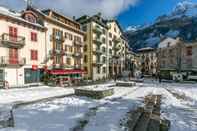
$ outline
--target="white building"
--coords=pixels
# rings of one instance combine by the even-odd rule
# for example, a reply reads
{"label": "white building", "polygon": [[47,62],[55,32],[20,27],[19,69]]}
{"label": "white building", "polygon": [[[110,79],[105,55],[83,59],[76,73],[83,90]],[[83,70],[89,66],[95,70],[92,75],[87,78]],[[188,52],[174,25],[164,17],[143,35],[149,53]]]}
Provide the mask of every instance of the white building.
{"label": "white building", "polygon": [[43,62],[45,55],[44,48],[45,50],[45,34],[46,28],[38,23],[37,16],[36,14],[30,11],[19,13],[15,12],[3,7],[0,7],[0,23],[1,27],[0,34],[0,71],[0,77],[1,81],[5,81],[11,86],[20,86],[25,84],[36,83],[40,81],[41,74],[43,67]]}

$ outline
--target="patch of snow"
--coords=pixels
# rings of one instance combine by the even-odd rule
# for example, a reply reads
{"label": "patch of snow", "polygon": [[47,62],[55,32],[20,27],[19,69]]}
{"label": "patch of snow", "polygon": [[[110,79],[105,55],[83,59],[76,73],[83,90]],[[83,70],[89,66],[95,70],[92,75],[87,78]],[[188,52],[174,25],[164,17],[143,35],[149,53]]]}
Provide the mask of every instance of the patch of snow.
{"label": "patch of snow", "polygon": [[168,31],[165,35],[168,37],[170,37],[175,38],[179,35],[180,31],[176,30],[172,30]]}
{"label": "patch of snow", "polygon": [[154,47],[156,45],[160,42],[160,38],[158,37],[149,37],[149,38],[145,40],[146,45],[150,47]]}

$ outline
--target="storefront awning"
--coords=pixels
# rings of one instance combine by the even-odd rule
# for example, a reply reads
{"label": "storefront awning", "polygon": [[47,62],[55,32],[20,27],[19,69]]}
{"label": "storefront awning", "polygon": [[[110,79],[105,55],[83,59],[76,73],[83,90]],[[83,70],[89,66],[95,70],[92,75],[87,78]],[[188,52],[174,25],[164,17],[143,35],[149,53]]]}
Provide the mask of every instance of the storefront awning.
{"label": "storefront awning", "polygon": [[46,71],[50,74],[55,75],[60,75],[73,74],[83,74],[87,73],[83,70],[65,70],[61,69],[63,70],[50,70]]}

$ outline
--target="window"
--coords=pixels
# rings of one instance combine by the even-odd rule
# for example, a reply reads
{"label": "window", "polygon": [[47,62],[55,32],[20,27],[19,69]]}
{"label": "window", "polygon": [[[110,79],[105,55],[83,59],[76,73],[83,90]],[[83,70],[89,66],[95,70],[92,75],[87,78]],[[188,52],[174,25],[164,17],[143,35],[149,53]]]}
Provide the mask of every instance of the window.
{"label": "window", "polygon": [[109,53],[112,54],[112,49],[109,49]]}
{"label": "window", "polygon": [[112,42],[113,41],[109,40],[109,45],[112,46]]}
{"label": "window", "polygon": [[100,74],[100,67],[97,67],[97,74]]}
{"label": "window", "polygon": [[109,54],[113,55],[112,54],[112,49],[109,49]]}
{"label": "window", "polygon": [[87,30],[87,26],[86,25],[82,27],[82,29],[85,33]]}
{"label": "window", "polygon": [[68,46],[66,44],[65,46],[65,50],[67,53],[68,49]]}
{"label": "window", "polygon": [[31,41],[35,41],[36,43],[37,39],[37,33],[33,32],[31,32]]}
{"label": "window", "polygon": [[71,63],[71,58],[67,58],[66,61],[66,62],[69,66]]}
{"label": "window", "polygon": [[89,71],[88,70],[86,66],[84,68],[85,72]]}
{"label": "window", "polygon": [[111,39],[112,37],[112,33],[110,31],[109,36]]}
{"label": "window", "polygon": [[85,45],[84,48],[84,52],[88,51],[87,50],[87,45]]}
{"label": "window", "polygon": [[72,46],[69,46],[69,52],[73,52],[73,50]]}
{"label": "window", "polygon": [[103,57],[103,63],[107,62],[106,61],[106,57]]}
{"label": "window", "polygon": [[187,47],[186,50],[187,56],[191,56],[192,54],[192,47]]}
{"label": "window", "polygon": [[37,50],[31,50],[31,60],[38,60],[38,54]]}
{"label": "window", "polygon": [[87,55],[85,55],[84,57],[84,61],[86,64],[87,60]]}
{"label": "window", "polygon": [[55,62],[56,64],[60,64],[61,62],[61,57],[59,56],[55,56]]}
{"label": "window", "polygon": [[72,34],[69,34],[69,40],[73,40],[73,38]]}
{"label": "window", "polygon": [[12,41],[17,41],[17,33],[18,35],[17,31],[18,32],[17,28],[10,26],[9,29],[9,39]]}
{"label": "window", "polygon": [[105,53],[106,52],[106,48],[104,47],[102,47],[102,52]]}
{"label": "window", "polygon": [[117,32],[116,28],[114,28],[114,32]]}
{"label": "window", "polygon": [[103,67],[103,71],[101,72],[106,73],[106,67]]}
{"label": "window", "polygon": [[106,41],[106,39],[104,38],[102,38],[102,42],[105,43]]}

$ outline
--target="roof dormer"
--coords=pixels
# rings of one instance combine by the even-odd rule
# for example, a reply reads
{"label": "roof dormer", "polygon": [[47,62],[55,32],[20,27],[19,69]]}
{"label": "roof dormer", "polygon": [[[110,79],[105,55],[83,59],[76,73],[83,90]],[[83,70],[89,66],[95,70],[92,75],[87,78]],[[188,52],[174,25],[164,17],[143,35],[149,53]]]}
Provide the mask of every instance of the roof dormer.
{"label": "roof dormer", "polygon": [[27,10],[28,11],[24,11],[22,15],[23,18],[29,22],[33,23],[37,23],[37,19],[38,17],[34,12]]}

